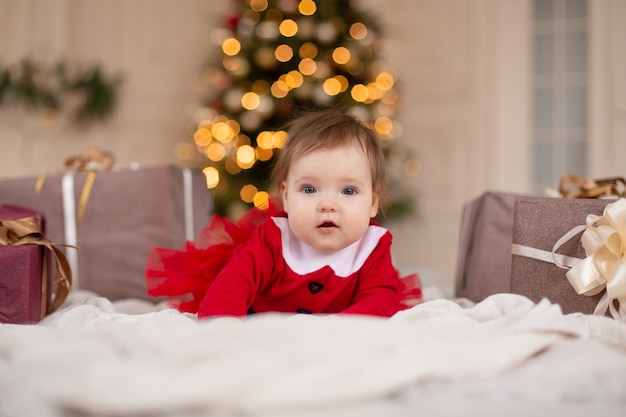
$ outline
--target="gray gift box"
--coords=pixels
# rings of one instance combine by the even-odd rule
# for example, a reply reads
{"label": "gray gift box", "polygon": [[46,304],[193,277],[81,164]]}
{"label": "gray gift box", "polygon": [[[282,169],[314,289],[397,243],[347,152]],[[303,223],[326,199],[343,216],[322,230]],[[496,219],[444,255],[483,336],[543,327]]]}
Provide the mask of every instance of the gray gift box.
{"label": "gray gift box", "polygon": [[0,204],[17,204],[38,210],[45,216],[47,224],[47,239],[56,243],[75,244],[79,249],[63,248],[72,267],[75,283],[74,287],[95,292],[112,300],[134,297],[148,299],[144,277],[147,257],[153,247],[181,248],[186,240],[193,240],[208,223],[212,209],[212,193],[207,189],[204,175],[199,170],[188,170],[170,166],[126,170],[97,172],[81,220],[77,221],[74,212],[78,210],[81,194],[89,174],[84,172],[67,175],[51,175],[46,178],[39,193],[35,191],[38,177],[6,179],[0,180]]}
{"label": "gray gift box", "polygon": [[[516,200],[514,208],[513,237],[513,244],[541,250],[551,258],[554,246],[557,241],[576,226],[585,225],[588,214],[602,216],[605,206],[615,200],[602,199],[524,198]],[[524,295],[537,302],[544,298],[560,305],[563,312],[567,314],[577,312],[592,314],[604,292],[594,296],[578,295],[566,276],[567,270],[552,262],[514,254],[511,261],[511,292]],[[586,258],[586,254],[580,242],[582,231],[554,250],[554,253],[580,259]]]}
{"label": "gray gift box", "polygon": [[[603,293],[594,296],[578,295],[566,277],[567,270],[552,262],[552,251],[556,242],[576,226],[585,225],[587,214],[602,215],[605,207],[614,200],[606,199],[572,199],[528,196],[497,192],[486,192],[464,206],[456,279],[456,296],[479,302],[491,295],[499,293],[513,293],[523,295],[536,302],[545,298],[561,306],[562,311],[567,314],[575,312],[592,313]],[[586,255],[580,243],[581,231],[556,249],[555,253],[574,258],[583,259]],[[513,254],[519,246],[531,248],[530,252],[522,250],[525,255]],[[528,256],[537,250],[542,253],[542,257]]]}

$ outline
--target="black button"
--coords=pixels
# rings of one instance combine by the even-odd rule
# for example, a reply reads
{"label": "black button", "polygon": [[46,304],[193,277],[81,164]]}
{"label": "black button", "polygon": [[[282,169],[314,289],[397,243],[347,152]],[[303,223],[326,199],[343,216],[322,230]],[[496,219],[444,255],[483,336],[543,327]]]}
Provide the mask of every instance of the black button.
{"label": "black button", "polygon": [[316,294],[320,292],[324,288],[323,284],[322,284],[318,282],[311,282],[308,284],[308,288],[311,293],[312,294]]}

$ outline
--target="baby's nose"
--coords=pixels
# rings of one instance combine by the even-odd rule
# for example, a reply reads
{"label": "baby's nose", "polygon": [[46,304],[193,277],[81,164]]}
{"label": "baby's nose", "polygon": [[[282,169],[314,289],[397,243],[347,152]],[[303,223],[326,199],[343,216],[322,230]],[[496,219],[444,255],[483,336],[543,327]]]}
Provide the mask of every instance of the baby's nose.
{"label": "baby's nose", "polygon": [[336,210],[336,204],[334,199],[328,196],[325,197],[321,199],[319,206],[319,210],[323,212],[331,212]]}

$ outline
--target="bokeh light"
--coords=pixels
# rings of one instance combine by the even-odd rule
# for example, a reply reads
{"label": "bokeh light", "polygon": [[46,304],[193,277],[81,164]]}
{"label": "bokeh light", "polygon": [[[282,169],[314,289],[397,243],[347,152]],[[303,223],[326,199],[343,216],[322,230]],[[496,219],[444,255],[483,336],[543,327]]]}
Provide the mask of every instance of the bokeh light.
{"label": "bokeh light", "polygon": [[268,1],[266,0],[250,0],[250,5],[251,9],[258,12],[263,11],[268,8]]}
{"label": "bokeh light", "polygon": [[205,175],[207,187],[211,189],[217,187],[220,181],[220,176],[219,172],[215,167],[211,166],[203,169],[203,174]]}
{"label": "bokeh light", "polygon": [[301,0],[298,6],[298,9],[301,14],[307,16],[313,15],[316,11],[317,7],[314,1],[310,0]]}
{"label": "bokeh light", "polygon": [[338,64],[342,65],[348,63],[351,57],[351,53],[350,52],[347,48],[343,47],[338,47],[333,50],[332,55],[333,60]]}
{"label": "bokeh light", "polygon": [[282,35],[286,37],[290,37],[295,36],[298,30],[298,26],[296,22],[295,21],[290,19],[285,19],[287,20],[282,21],[279,26],[279,30]]}
{"label": "bokeh light", "polygon": [[368,31],[367,32],[367,27],[362,23],[361,22],[357,22],[357,23],[352,24],[349,30],[350,36],[355,39],[360,40],[364,39],[367,35]]}
{"label": "bokeh light", "polygon": [[256,208],[260,209],[265,210],[269,208],[269,194],[265,191],[261,191],[256,193],[253,199],[253,203]]}
{"label": "bokeh light", "polygon": [[228,38],[223,42],[222,47],[223,53],[229,56],[233,56],[239,53],[241,49],[241,45],[240,43],[237,39],[233,38]]}
{"label": "bokeh light", "polygon": [[251,184],[247,184],[242,187],[240,191],[240,197],[244,202],[248,203],[252,203],[256,194],[258,193],[258,191],[257,187]]}
{"label": "bokeh light", "polygon": [[306,42],[300,47],[299,52],[300,59],[301,58],[308,58],[312,59],[316,57],[318,53],[318,48],[314,43],[310,42]]}
{"label": "bokeh light", "polygon": [[317,64],[314,60],[309,58],[306,58],[301,60],[298,66],[299,71],[303,74],[306,75],[310,75],[314,74],[317,68]]}
{"label": "bokeh light", "polygon": [[281,44],[275,49],[274,53],[275,59],[281,62],[288,62],[293,56],[293,51],[291,47],[285,44]]}

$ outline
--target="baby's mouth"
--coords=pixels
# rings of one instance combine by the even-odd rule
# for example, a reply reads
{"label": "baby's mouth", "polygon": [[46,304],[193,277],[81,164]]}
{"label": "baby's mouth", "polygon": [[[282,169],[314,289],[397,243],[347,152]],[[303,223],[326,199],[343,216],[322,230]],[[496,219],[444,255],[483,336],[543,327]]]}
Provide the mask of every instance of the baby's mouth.
{"label": "baby's mouth", "polygon": [[323,228],[331,228],[336,227],[338,226],[334,223],[330,221],[324,221],[326,222],[322,222],[318,227]]}

